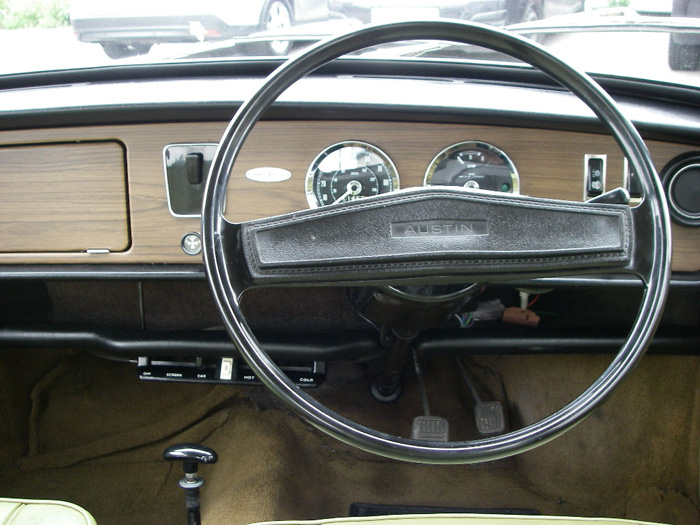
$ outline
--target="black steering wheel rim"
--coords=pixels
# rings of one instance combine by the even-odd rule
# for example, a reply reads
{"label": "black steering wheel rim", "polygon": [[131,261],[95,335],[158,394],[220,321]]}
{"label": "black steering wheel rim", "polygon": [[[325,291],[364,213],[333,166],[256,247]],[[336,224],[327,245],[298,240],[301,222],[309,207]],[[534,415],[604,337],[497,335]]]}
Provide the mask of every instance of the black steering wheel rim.
{"label": "black steering wheel rim", "polygon": [[[205,268],[217,304],[227,329],[242,355],[264,384],[293,409],[321,430],[356,447],[387,457],[422,463],[461,464],[498,459],[526,451],[554,439],[583,420],[608,397],[641,358],[650,342],[660,319],[670,279],[670,223],[661,185],[646,147],[633,125],[623,116],[610,97],[588,76],[576,70],[533,42],[481,24],[457,22],[407,22],[368,27],[324,41],[284,64],[274,72],[251,98],[241,106],[224,133],[211,169],[203,204],[202,220]],[[537,422],[508,434],[472,441],[440,443],[415,441],[385,434],[349,421],[322,405],[287,378],[260,346],[241,312],[240,299],[245,287],[236,274],[237,261],[231,261],[230,247],[241,240],[226,238],[227,223],[223,215],[227,183],[237,156],[246,138],[255,124],[278,97],[292,84],[331,60],[363,48],[401,40],[439,40],[478,45],[513,56],[538,68],[569,89],[588,105],[608,128],[638,175],[645,196],[637,215],[645,218],[636,227],[644,233],[646,249],[636,248],[634,266],[645,287],[638,315],[626,342],[605,372],[582,394],[560,410]]]}

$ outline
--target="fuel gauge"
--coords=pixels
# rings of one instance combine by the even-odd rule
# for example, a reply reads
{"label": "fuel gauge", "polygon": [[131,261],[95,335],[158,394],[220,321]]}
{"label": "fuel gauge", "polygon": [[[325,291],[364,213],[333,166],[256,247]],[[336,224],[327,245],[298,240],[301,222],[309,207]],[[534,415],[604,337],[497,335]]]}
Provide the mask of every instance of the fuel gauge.
{"label": "fuel gauge", "polygon": [[424,181],[424,185],[452,186],[492,191],[496,192],[519,193],[519,176],[513,163],[507,155],[497,147],[487,143],[478,141],[465,141],[453,145],[440,152],[429,165]]}

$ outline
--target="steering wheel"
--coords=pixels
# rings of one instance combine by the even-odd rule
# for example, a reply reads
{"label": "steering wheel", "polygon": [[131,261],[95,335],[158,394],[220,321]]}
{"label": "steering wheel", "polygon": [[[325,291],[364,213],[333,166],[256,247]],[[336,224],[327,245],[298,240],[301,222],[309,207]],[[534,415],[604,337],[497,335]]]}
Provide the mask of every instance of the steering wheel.
{"label": "steering wheel", "polygon": [[[279,67],[253,96],[241,106],[224,133],[211,168],[204,199],[202,218],[205,269],[225,326],[246,361],[262,381],[292,409],[321,430],[349,444],[386,457],[422,463],[460,464],[492,460],[527,451],[564,433],[586,417],[609,396],[645,353],[660,319],[670,279],[670,223],[663,190],[643,140],[604,90],[589,78],[533,42],[481,24],[439,21],[398,23],[367,27],[324,41]],[[580,203],[434,187],[403,190],[370,198],[232,225],[223,217],[226,187],[234,162],[250,130],[282,92],[299,79],[335,58],[370,46],[405,40],[438,40],[477,45],[506,54],[533,65],[562,84],[584,101],[608,128],[640,179],[644,199],[634,209],[625,204]],[[645,287],[638,313],[628,337],[609,367],[575,400],[546,418],[508,434],[471,441],[439,443],[412,440],[378,432],[346,419],[321,404],[288,379],[263,350],[248,325],[239,305],[243,292],[258,286],[341,285],[355,286],[416,283],[490,282],[585,273],[635,275]],[[453,223],[455,235],[414,236],[415,225]]]}

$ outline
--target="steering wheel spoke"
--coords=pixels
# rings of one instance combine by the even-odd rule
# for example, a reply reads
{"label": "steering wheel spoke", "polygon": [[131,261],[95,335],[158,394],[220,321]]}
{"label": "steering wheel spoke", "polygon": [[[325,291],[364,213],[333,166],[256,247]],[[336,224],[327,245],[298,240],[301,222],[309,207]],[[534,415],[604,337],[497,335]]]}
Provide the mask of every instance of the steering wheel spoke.
{"label": "steering wheel spoke", "polygon": [[431,282],[472,282],[510,279],[516,277],[542,277],[625,268],[631,263],[633,235],[630,208],[624,205],[586,204],[434,187],[400,191],[371,198],[242,224],[240,228],[240,242],[235,246],[244,252],[235,256],[236,261],[245,260],[248,276],[252,284],[389,284],[404,280]]}
{"label": "steering wheel spoke", "polygon": [[655,258],[662,252],[667,260],[663,262],[670,267],[672,249],[671,245],[672,241],[670,230],[661,232],[661,226],[658,222],[650,219],[655,214],[661,214],[666,212],[662,202],[656,202],[647,198],[642,201],[639,205],[631,209],[633,230],[635,241],[630,264],[626,270],[640,277],[646,285],[663,281],[658,265],[653,264]]}

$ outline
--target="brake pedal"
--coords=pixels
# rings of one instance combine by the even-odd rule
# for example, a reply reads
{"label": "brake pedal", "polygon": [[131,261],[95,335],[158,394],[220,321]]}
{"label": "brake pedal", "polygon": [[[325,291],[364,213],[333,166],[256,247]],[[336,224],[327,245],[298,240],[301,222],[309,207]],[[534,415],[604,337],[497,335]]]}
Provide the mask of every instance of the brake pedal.
{"label": "brake pedal", "polygon": [[449,433],[449,422],[444,418],[436,416],[425,415],[416,417],[413,421],[413,425],[412,429],[411,438],[415,440],[435,441],[444,442],[448,441]]}
{"label": "brake pedal", "polygon": [[424,415],[414,418],[412,427],[411,438],[415,440],[420,440],[442,442],[447,442],[449,438],[449,423],[447,419],[437,416],[430,415],[430,413],[425,385],[417,354],[413,350],[413,359],[423,407]]}

